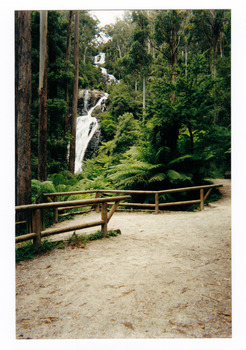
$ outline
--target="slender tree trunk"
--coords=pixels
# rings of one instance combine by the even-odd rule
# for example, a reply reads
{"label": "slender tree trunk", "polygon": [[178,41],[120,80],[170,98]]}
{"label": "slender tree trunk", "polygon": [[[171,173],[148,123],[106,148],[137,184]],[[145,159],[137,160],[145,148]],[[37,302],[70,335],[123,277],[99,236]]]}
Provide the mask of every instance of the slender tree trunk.
{"label": "slender tree trunk", "polygon": [[78,92],[78,88],[79,66],[79,11],[75,11],[75,27],[74,32],[75,30],[74,37],[74,67],[75,69],[73,83],[73,92],[72,113],[71,132],[72,138],[70,144],[70,152],[69,165],[69,169],[72,174],[74,174],[75,168],[75,156],[76,134],[76,124],[77,114]]}
{"label": "slender tree trunk", "polygon": [[86,64],[86,56],[88,47],[87,45],[84,51],[83,60],[84,64]]}
{"label": "slender tree trunk", "polygon": [[217,59],[217,45],[213,45],[215,46],[212,49],[212,57],[211,68],[211,72],[213,76],[214,79],[216,79],[217,73],[217,66],[216,68],[217,61],[216,63]]}
{"label": "slender tree trunk", "polygon": [[[68,18],[67,41],[66,39],[66,52],[65,59],[66,67],[66,71],[68,71],[68,65],[70,56],[71,48],[71,35],[72,19],[73,11],[69,11]],[[65,135],[68,131],[68,128],[70,112],[70,107],[69,90],[68,83],[66,83],[65,90],[65,95],[67,107],[67,109],[64,122],[64,129]],[[65,149],[64,155],[64,159],[67,159],[67,152]]]}
{"label": "slender tree trunk", "polygon": [[185,74],[187,77],[188,62],[188,47],[187,40],[185,37]]}
{"label": "slender tree trunk", "polygon": [[121,49],[119,44],[117,44],[117,48],[119,53],[119,57],[122,58],[122,56]]}
{"label": "slender tree trunk", "polygon": [[16,146],[16,205],[23,205],[31,203],[31,138],[30,133],[31,111],[31,11],[16,11],[15,14],[15,98]]}
{"label": "slender tree trunk", "polygon": [[146,78],[144,75],[143,80],[143,123],[145,119],[146,109],[145,111],[146,105]]}
{"label": "slender tree trunk", "polygon": [[188,128],[190,136],[190,146],[191,154],[193,154],[194,148],[194,139],[192,129],[190,124],[188,124]]}
{"label": "slender tree trunk", "polygon": [[[177,77],[176,64],[177,66],[177,50],[174,43],[171,47],[170,63],[173,70],[172,75],[171,81],[173,85],[176,83]],[[171,95],[171,99],[172,103],[174,103],[176,98],[175,93],[174,91]]]}
{"label": "slender tree trunk", "polygon": [[47,27],[48,11],[40,11],[40,54],[39,77],[39,128],[38,151],[38,179],[41,181],[45,181],[47,178]]}
{"label": "slender tree trunk", "polygon": [[220,32],[220,56],[222,59],[223,55],[223,32]]}

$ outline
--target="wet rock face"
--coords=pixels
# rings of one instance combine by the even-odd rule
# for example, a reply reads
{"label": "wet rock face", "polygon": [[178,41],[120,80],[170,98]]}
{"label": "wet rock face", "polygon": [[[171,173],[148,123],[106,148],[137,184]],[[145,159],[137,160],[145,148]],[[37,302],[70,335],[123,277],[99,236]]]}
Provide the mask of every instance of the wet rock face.
{"label": "wet rock face", "polygon": [[89,110],[96,105],[99,100],[104,96],[104,92],[96,90],[81,90],[79,91],[78,102],[78,108],[77,108],[79,116],[80,115],[87,115]]}
{"label": "wet rock face", "polygon": [[88,145],[84,156],[84,160],[89,159],[91,159],[95,154],[96,156],[99,146],[99,145],[101,141],[101,131],[99,127],[94,134]]}

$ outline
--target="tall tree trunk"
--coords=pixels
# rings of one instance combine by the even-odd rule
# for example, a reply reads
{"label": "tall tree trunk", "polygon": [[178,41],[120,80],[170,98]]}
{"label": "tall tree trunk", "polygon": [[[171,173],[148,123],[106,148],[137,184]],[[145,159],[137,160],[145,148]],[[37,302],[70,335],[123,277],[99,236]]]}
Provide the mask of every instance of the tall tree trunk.
{"label": "tall tree trunk", "polygon": [[40,11],[40,51],[39,74],[39,121],[38,158],[38,179],[41,181],[45,181],[47,178],[47,25],[48,11]]}
{"label": "tall tree trunk", "polygon": [[188,124],[188,128],[190,136],[190,150],[191,154],[193,154],[194,148],[194,139],[191,125],[190,124],[189,122]]}
{"label": "tall tree trunk", "polygon": [[16,144],[16,205],[31,204],[31,138],[30,133],[31,111],[31,11],[16,11],[15,14],[15,100]]}
{"label": "tall tree trunk", "polygon": [[145,107],[146,109],[146,78],[147,77],[143,76],[143,123],[144,121],[146,112]]}
{"label": "tall tree trunk", "polygon": [[185,74],[187,77],[188,65],[188,48],[187,39],[185,36]]}
{"label": "tall tree trunk", "polygon": [[78,92],[78,88],[79,66],[79,11],[75,11],[75,19],[74,40],[74,70],[75,68],[73,83],[73,92],[72,113],[71,130],[71,134],[72,138],[70,144],[70,152],[69,165],[69,169],[72,174],[74,174],[75,166],[75,156],[76,134],[76,124],[77,114]]}
{"label": "tall tree trunk", "polygon": [[[173,70],[172,75],[172,79],[171,79],[173,86],[176,83],[177,79],[177,72],[176,68],[177,62],[177,48],[174,43],[171,47],[171,57],[170,62]],[[171,95],[171,99],[172,103],[174,103],[176,98],[175,92],[174,91]]]}
{"label": "tall tree trunk", "polygon": [[[66,39],[66,52],[65,59],[66,67],[66,71],[68,71],[68,65],[70,56],[71,48],[71,35],[72,19],[73,11],[69,11],[68,18],[67,41]],[[66,83],[65,90],[66,104],[67,102],[67,109],[64,122],[64,130],[65,134],[68,132],[68,128],[70,112],[70,103],[69,94],[68,83]],[[67,151],[65,151],[64,154],[64,159],[67,159]]]}

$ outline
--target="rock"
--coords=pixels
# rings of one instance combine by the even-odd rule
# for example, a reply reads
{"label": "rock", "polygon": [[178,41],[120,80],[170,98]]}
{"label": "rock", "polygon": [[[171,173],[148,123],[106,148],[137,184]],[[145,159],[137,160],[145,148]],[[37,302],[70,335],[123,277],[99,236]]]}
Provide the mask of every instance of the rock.
{"label": "rock", "polygon": [[84,90],[80,90],[78,96],[78,108],[77,108],[79,116],[80,115],[87,115],[90,109],[95,106],[100,99],[101,98],[105,95],[105,93],[101,91],[95,90],[88,90],[82,89]]}
{"label": "rock", "polygon": [[99,145],[101,141],[101,131],[99,127],[95,132],[87,147],[86,151],[84,155],[84,160],[89,159],[91,159],[95,154],[96,156],[97,151],[99,147]]}

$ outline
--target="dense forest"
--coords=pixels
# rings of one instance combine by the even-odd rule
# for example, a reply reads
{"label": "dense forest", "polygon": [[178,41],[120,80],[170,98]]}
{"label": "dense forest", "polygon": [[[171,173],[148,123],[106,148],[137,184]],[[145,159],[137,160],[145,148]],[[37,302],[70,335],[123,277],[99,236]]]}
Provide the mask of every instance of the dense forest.
{"label": "dense forest", "polygon": [[[231,15],[229,10],[139,10],[125,12],[123,19],[99,29],[99,22],[87,11],[43,11],[43,22],[39,11],[17,11],[15,16],[16,94],[16,204],[25,204],[39,200],[40,193],[72,190],[105,189],[164,189],[204,184],[205,179],[223,177],[230,171],[231,135]],[[99,147],[92,157],[85,159],[82,171],[74,174],[74,146],[78,90],[101,90],[109,94],[104,110],[97,108],[94,113],[100,125],[101,135]],[[105,69],[116,78],[115,83],[107,84],[99,66],[94,64],[94,57],[101,52],[105,53]]]}

